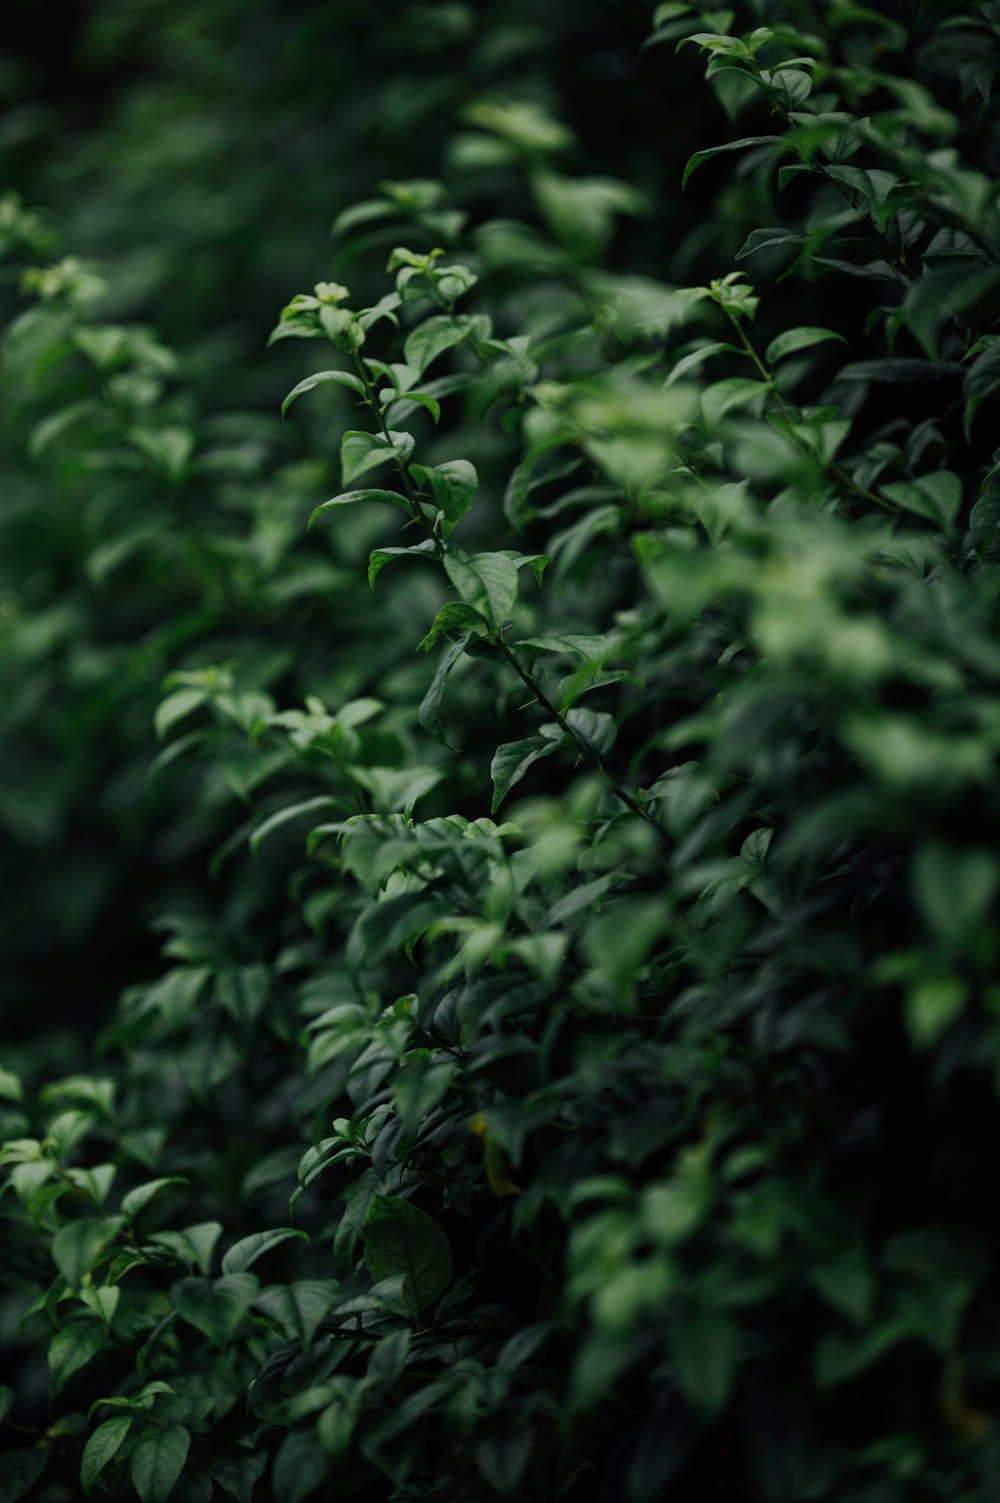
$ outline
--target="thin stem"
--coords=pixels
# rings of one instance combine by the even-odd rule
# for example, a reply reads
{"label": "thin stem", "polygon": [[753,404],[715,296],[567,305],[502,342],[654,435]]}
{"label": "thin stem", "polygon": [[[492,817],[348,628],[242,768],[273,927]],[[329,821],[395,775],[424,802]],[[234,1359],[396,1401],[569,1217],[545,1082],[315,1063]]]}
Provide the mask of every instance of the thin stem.
{"label": "thin stem", "polygon": [[[439,556],[443,558],[446,551],[443,541],[424,515],[417,493],[414,489],[404,462],[394,453],[393,460],[400,478],[413,518],[425,531],[434,544]],[[380,432],[387,444],[391,446],[390,433],[376,395],[375,384],[370,377],[358,352],[354,349],[353,356],[355,365],[367,393],[366,400],[372,412]]]}
{"label": "thin stem", "polygon": [[612,792],[631,811],[648,823],[665,841],[670,838],[659,823],[609,772],[598,753],[573,728],[544,692],[535,678],[520,662],[502,637],[497,637],[497,644],[506,660],[531,692],[533,698],[553,719],[562,731],[578,747],[582,760],[605,781]]}
{"label": "thin stem", "polygon": [[[904,256],[898,253],[886,234],[859,205],[845,184],[835,177],[823,163],[807,159],[805,165],[832,183],[851,208],[863,218],[865,223],[875,236],[888,256],[891,266],[912,283],[913,278]],[[779,100],[771,99],[772,109],[779,116],[790,132],[797,128],[786,107]],[[756,60],[750,59],[750,66],[759,83],[766,89],[766,85]]]}
{"label": "thin stem", "polygon": [[[771,395],[780,414],[788,426],[787,438],[800,453],[814,459],[818,457],[812,449],[794,434],[794,418],[777,387],[775,373],[769,370],[748,337],[742,324],[727,308],[721,309],[735,330],[744,351],[751,360],[764,381],[772,388]],[[830,472],[856,495],[894,514],[899,510],[894,504],[859,485],[843,467],[835,463],[830,465]]]}
{"label": "thin stem", "polygon": [[[610,774],[599,755],[573,728],[547,697],[534,677],[524,668],[499,634],[495,640],[502,654],[530,691],[534,702],[538,703],[550,714],[562,731],[577,747],[582,758],[606,783],[615,796],[630,810],[652,827],[662,839],[669,840],[667,833],[654,817]],[[433,541],[442,561],[448,552],[444,543],[424,514],[403,462],[395,455],[395,461],[414,520],[418,522]],[[366,390],[366,400],[387,443],[391,442],[388,429],[375,393],[375,388],[356,349],[353,353],[355,366]]]}

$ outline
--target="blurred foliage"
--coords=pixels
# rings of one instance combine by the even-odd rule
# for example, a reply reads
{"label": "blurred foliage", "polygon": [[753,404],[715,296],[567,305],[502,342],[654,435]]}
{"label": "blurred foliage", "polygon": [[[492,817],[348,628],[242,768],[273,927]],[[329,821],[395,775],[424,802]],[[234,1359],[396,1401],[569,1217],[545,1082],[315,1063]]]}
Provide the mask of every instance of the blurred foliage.
{"label": "blurred foliage", "polygon": [[747,2],[736,7],[555,5],[541,24],[526,5],[114,4],[52,8],[55,46],[7,45],[3,259],[1,795],[8,916],[2,1116],[1,1499],[274,1500],[700,1500],[988,1503],[1000,1483],[1000,1303],[989,1179],[1000,1077],[997,578],[1000,206],[996,182],[1000,5]]}

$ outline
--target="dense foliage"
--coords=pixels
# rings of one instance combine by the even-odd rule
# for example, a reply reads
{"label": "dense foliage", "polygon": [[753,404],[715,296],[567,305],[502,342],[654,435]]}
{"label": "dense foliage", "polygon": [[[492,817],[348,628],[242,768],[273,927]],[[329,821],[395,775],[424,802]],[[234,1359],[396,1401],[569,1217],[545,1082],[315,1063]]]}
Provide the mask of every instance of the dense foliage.
{"label": "dense foliage", "polygon": [[[747,0],[727,10],[565,4],[543,19],[520,1],[383,7],[99,2],[46,60],[13,46],[0,73],[10,106],[0,143],[11,191],[0,202],[5,308],[0,435],[2,878],[10,893],[2,1115],[0,1503],[98,1498],[163,1503],[522,1499],[988,1502],[1000,1486],[1000,1299],[990,1173],[1000,1079],[997,534],[1000,517],[1000,197],[997,190],[1000,5]],[[92,93],[66,103],[66,70]]]}

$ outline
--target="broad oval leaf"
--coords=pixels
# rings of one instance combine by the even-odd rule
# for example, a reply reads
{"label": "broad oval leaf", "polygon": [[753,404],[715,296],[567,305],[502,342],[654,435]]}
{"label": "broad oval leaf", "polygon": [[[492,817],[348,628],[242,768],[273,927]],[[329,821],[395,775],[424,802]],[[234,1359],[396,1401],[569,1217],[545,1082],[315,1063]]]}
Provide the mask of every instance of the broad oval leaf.
{"label": "broad oval leaf", "polygon": [[464,558],[450,554],[445,557],[445,569],[464,603],[481,614],[494,633],[498,632],[509,615],[517,596],[518,571],[513,561],[506,553],[480,553]]}
{"label": "broad oval leaf", "polygon": [[166,1503],[183,1471],[190,1448],[190,1435],[187,1429],[179,1424],[163,1429],[148,1430],[140,1439],[131,1453],[130,1471],[133,1484],[142,1503]]}
{"label": "broad oval leaf", "polygon": [[287,1285],[277,1284],[262,1290],[254,1299],[254,1306],[281,1324],[289,1338],[297,1340],[304,1349],[309,1346],[320,1323],[332,1307],[339,1292],[339,1286],[334,1280],[299,1280]]}
{"label": "broad oval leaf", "polygon": [[927,518],[944,526],[950,526],[954,521],[962,505],[962,484],[959,476],[947,471],[937,471],[916,478],[912,481],[892,482],[880,487],[882,494],[888,499],[908,511]]}
{"label": "broad oval leaf", "polygon": [[459,459],[431,467],[413,465],[410,472],[420,484],[430,483],[436,506],[444,520],[443,533],[447,537],[472,505],[478,486],[478,476],[474,466],[468,461]]}
{"label": "broad oval leaf", "polygon": [[91,1272],[114,1239],[121,1226],[120,1217],[86,1218],[70,1222],[57,1232],[52,1242],[52,1257],[67,1283],[74,1289],[79,1287],[84,1276]]}
{"label": "broad oval leaf", "polygon": [[170,1297],[175,1310],[182,1319],[199,1331],[214,1344],[220,1346],[231,1340],[239,1328],[259,1288],[259,1282],[253,1274],[236,1273],[216,1280],[195,1277],[181,1280],[171,1288]]}
{"label": "broad oval leaf", "polygon": [[317,1440],[314,1430],[290,1430],[285,1436],[276,1454],[272,1477],[273,1496],[285,1503],[301,1503],[316,1492],[326,1477],[329,1469],[329,1460]]}
{"label": "broad oval leaf", "polygon": [[530,766],[537,761],[550,755],[562,745],[565,738],[561,736],[549,737],[539,735],[501,746],[494,755],[491,765],[491,776],[494,786],[491,813],[495,814],[509,792],[523,777]]}
{"label": "broad oval leaf", "polygon": [[48,1351],[48,1363],[54,1392],[58,1393],[69,1379],[96,1357],[106,1344],[106,1333],[102,1322],[89,1317],[81,1321],[74,1321],[55,1334],[50,1343]]}
{"label": "broad oval leaf", "polygon": [[462,342],[468,336],[469,328],[464,322],[449,315],[442,315],[429,318],[408,334],[404,347],[404,354],[407,365],[416,368],[422,376],[426,369],[440,354]]}
{"label": "broad oval leaf", "polygon": [[388,462],[395,460],[402,464],[409,459],[415,444],[413,436],[405,432],[389,430],[388,435],[355,430],[350,430],[343,435],[341,443],[341,459],[343,483],[347,485],[361,474]]}
{"label": "broad oval leaf", "polygon": [[368,1211],[362,1233],[365,1263],[374,1282],[400,1275],[404,1275],[403,1296],[409,1310],[415,1318],[445,1291],[451,1282],[452,1272],[451,1248],[445,1235],[436,1221],[411,1203],[400,1198],[375,1195]]}

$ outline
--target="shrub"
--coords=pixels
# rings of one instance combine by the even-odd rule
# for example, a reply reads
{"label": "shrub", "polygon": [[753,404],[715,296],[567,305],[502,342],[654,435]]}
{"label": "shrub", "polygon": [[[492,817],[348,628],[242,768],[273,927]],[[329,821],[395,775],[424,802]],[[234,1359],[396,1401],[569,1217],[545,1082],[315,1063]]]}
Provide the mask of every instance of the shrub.
{"label": "shrub", "polygon": [[[116,645],[160,622],[143,676],[168,676],[155,719],[166,856],[215,844],[220,898],[165,913],[167,968],[126,992],[83,1067],[38,1085],[17,1064],[2,1076],[11,1430],[0,1497],[255,1498],[664,1498],[988,1499],[998,1476],[994,1219],[985,1189],[1000,1061],[996,982],[996,469],[986,436],[996,403],[997,204],[991,90],[999,8],[925,7],[906,19],[859,7],[766,4],[699,16],[685,3],[656,8],[652,52],[690,88],[695,47],[736,138],[697,149],[684,176],[720,182],[712,223],[737,263],[684,275],[698,241],[682,243],[656,277],[610,255],[643,196],[619,180],[567,170],[568,132],[532,98],[475,100],[438,182],[392,184],[339,217],[337,271],[371,289],[358,299],[338,279],[290,299],[272,336],[280,351],[324,348],[284,401],[290,426],[313,404],[319,461],[274,466],[285,440],[256,415],[198,418],[149,332],[99,320],[87,269],[70,262],[26,274],[39,299],[6,336],[14,430],[59,479],[77,528],[62,636],[99,632],[79,556],[98,584],[128,560],[151,580],[147,614],[110,627]],[[141,694],[119,678],[96,726],[145,712]],[[84,659],[51,710],[93,712]],[[121,776],[125,818],[148,745],[135,734]],[[393,231],[385,283],[368,268],[372,224]],[[11,238],[35,245],[45,223],[11,206]],[[325,500],[325,431],[333,427],[340,489]],[[458,211],[494,197],[522,212],[500,219]],[[24,555],[52,544],[24,505]],[[137,538],[135,474],[150,493]],[[45,632],[26,615],[21,653]]]}

